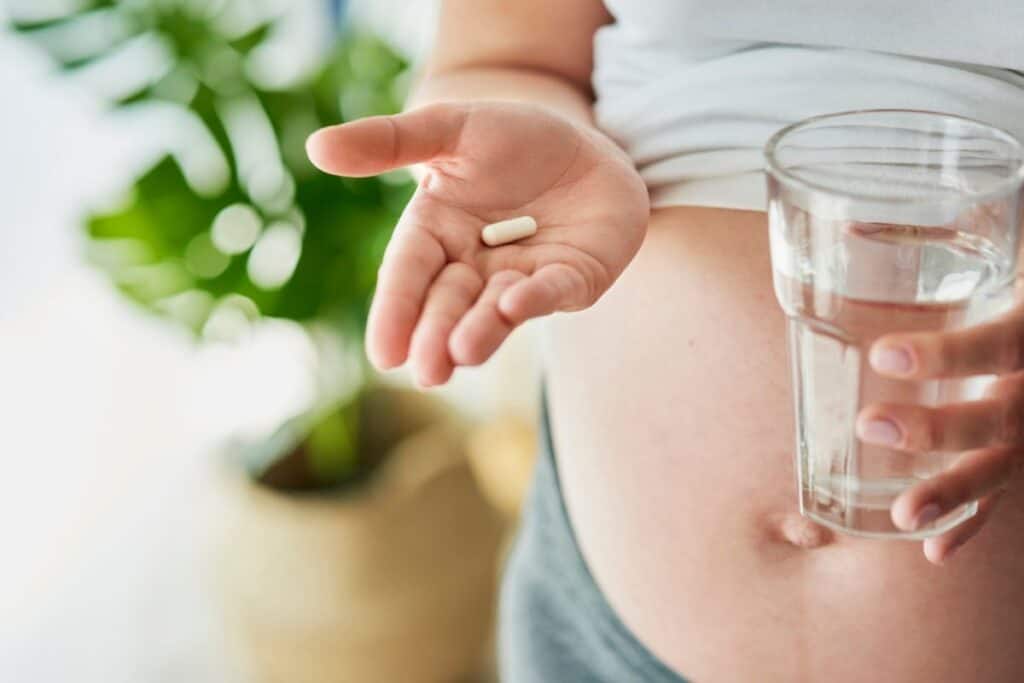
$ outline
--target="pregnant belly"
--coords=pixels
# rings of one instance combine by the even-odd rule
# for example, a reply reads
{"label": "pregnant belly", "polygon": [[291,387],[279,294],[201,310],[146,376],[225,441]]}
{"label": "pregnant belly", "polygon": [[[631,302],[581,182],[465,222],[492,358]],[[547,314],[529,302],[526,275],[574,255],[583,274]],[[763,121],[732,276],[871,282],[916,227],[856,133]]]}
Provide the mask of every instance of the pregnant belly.
{"label": "pregnant belly", "polygon": [[798,517],[793,462],[793,432],[784,320],[773,297],[764,214],[710,209],[677,208],[655,213],[642,251],[614,288],[591,311],[554,318],[547,325],[547,376],[554,439],[567,505],[584,554],[607,599],[641,640],[679,673],[700,683],[749,680],[795,683],[886,681],[1024,681],[1024,481],[1016,482],[985,529],[943,568],[928,565],[917,542],[861,540],[834,534]]}

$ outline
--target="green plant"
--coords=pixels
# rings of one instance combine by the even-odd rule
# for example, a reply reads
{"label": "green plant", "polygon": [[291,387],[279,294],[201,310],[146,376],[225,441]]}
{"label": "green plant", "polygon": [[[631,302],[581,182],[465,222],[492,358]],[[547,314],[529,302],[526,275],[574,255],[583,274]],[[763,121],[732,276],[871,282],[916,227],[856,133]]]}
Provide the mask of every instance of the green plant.
{"label": "green plant", "polygon": [[[86,217],[87,255],[124,294],[147,309],[181,322],[203,337],[223,336],[237,324],[261,316],[285,318],[307,325],[328,325],[356,345],[361,338],[379,260],[391,231],[413,188],[406,175],[364,179],[339,179],[317,172],[305,158],[304,139],[317,127],[356,117],[397,111],[407,65],[378,38],[354,32],[344,33],[305,76],[281,86],[262,83],[253,64],[274,37],[275,17],[240,11],[255,4],[247,1],[195,2],[188,0],[92,0],[47,18],[13,21],[13,28],[49,53],[65,73],[75,74],[118,59],[142,45],[158,56],[149,72],[127,89],[110,68],[112,87],[111,107],[124,113],[158,106],[174,112],[175,134],[168,136],[168,153],[132,183],[121,206]],[[346,481],[370,465],[356,449],[351,405],[343,405],[289,422],[272,441],[276,455],[262,451],[254,464],[258,476],[281,458],[315,456],[288,487],[317,487]]]}

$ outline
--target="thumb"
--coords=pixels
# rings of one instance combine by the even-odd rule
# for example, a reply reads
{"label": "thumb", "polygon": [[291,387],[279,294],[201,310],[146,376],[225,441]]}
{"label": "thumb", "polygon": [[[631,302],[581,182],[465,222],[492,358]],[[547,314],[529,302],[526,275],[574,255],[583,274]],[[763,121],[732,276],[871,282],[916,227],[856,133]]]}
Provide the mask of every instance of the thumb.
{"label": "thumb", "polygon": [[467,115],[467,109],[464,105],[434,104],[392,116],[376,116],[340,125],[323,128],[313,133],[306,142],[307,154],[314,165],[325,172],[337,175],[360,177],[375,175],[395,169],[444,157],[452,153]]}

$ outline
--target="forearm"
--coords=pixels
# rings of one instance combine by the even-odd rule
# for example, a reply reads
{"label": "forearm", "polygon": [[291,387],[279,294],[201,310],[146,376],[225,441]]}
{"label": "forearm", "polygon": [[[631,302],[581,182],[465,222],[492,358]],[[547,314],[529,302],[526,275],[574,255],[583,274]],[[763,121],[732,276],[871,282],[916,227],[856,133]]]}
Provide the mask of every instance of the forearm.
{"label": "forearm", "polygon": [[546,108],[577,123],[593,126],[593,103],[591,94],[568,79],[541,71],[527,68],[492,66],[463,66],[447,70],[428,73],[415,90],[409,100],[408,106],[413,107],[440,102],[463,101],[505,101],[532,104]]}

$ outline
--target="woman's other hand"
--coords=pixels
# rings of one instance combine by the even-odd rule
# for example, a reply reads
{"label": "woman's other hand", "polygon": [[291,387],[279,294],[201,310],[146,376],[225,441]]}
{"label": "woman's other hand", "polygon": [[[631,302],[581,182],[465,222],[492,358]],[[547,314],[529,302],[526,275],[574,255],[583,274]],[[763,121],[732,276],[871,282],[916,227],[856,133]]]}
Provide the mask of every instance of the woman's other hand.
{"label": "woman's other hand", "polygon": [[1024,306],[1019,305],[1012,312],[985,324],[951,332],[892,334],[878,339],[871,348],[870,361],[875,371],[892,378],[911,380],[963,377],[994,374],[998,376],[982,400],[932,407],[895,404],[879,404],[866,407],[858,417],[857,427],[861,440],[915,452],[963,452],[946,471],[912,487],[894,502],[891,511],[893,522],[902,529],[915,530],[965,503],[979,500],[978,514],[949,531],[924,541],[925,556],[940,565],[985,525],[1003,491],[1014,483],[1024,464]]}

